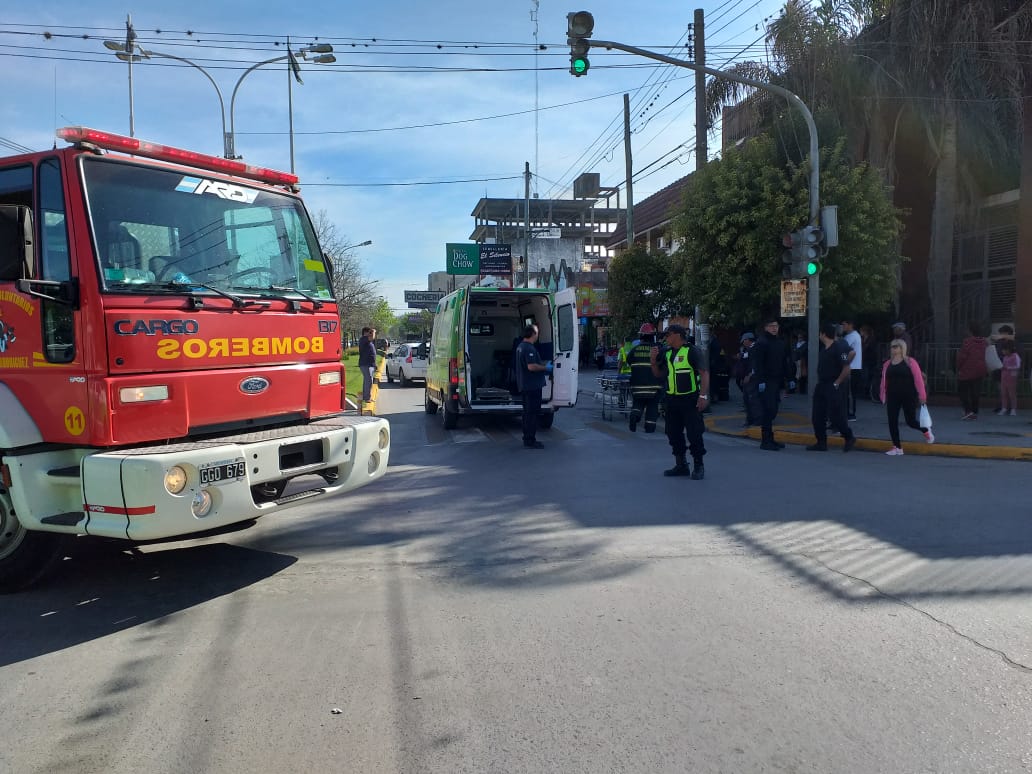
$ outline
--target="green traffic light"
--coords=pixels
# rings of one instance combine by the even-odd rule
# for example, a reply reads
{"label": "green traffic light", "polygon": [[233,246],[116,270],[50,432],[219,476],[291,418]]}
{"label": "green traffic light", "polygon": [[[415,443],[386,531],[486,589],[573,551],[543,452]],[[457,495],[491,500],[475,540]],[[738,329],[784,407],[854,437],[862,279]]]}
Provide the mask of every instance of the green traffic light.
{"label": "green traffic light", "polygon": [[588,69],[588,61],[583,58],[574,58],[572,62],[571,69],[574,75],[584,75]]}
{"label": "green traffic light", "polygon": [[814,261],[808,261],[806,265],[807,276],[813,276],[819,273],[821,268],[820,264]]}

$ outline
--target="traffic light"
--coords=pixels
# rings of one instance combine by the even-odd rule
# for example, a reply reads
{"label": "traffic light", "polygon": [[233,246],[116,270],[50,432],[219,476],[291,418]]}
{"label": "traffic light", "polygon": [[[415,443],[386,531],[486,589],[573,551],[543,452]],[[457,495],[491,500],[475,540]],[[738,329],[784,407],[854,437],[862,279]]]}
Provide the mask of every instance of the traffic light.
{"label": "traffic light", "polygon": [[802,258],[805,269],[805,276],[813,276],[819,274],[822,268],[821,259],[826,252],[824,245],[825,237],[823,230],[816,226],[808,225],[802,230]]}
{"label": "traffic light", "polygon": [[781,253],[782,271],[782,279],[795,279],[795,258],[793,249],[794,245],[793,234],[787,232],[782,235],[780,243],[782,249]]}
{"label": "traffic light", "polygon": [[590,65],[587,55],[590,48],[590,37],[592,33],[594,24],[593,15],[586,11],[568,13],[568,42],[570,46],[570,73],[577,77],[584,75],[588,72]]}

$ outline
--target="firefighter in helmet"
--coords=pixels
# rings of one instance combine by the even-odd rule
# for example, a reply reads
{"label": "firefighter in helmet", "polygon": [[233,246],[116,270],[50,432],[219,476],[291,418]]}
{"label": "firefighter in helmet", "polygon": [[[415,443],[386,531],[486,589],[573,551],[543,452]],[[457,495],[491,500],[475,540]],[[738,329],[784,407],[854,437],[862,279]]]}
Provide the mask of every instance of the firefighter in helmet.
{"label": "firefighter in helmet", "polygon": [[629,419],[629,429],[634,433],[639,423],[644,419],[644,429],[646,433],[655,432],[664,382],[661,378],[654,375],[651,366],[651,350],[656,344],[656,330],[653,324],[646,322],[640,327],[635,345],[628,353],[626,359],[630,373],[630,390],[632,398],[632,407]]}

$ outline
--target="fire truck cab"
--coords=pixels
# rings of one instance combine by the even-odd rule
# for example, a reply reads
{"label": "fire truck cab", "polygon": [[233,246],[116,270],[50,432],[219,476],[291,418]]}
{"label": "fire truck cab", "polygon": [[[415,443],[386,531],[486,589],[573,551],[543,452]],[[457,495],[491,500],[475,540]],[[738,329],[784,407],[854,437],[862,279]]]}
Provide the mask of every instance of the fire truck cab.
{"label": "fire truck cab", "polygon": [[323,256],[293,175],[80,127],[59,130],[69,147],[0,159],[0,589],[14,589],[38,579],[56,555],[61,532],[145,541],[217,529],[368,484],[384,475],[390,455],[390,428],[384,419],[346,412],[338,312],[330,262]]}

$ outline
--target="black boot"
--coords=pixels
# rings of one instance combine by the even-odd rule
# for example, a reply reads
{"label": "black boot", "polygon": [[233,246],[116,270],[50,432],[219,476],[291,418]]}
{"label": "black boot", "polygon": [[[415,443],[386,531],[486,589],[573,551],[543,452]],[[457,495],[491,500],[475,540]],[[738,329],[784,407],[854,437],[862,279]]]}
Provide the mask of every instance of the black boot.
{"label": "black boot", "polygon": [[773,433],[769,431],[763,431],[762,439],[760,447],[763,450],[776,451],[780,451],[780,447],[774,442]]}
{"label": "black boot", "polygon": [[631,432],[636,432],[637,425],[640,419],[640,412],[633,410],[630,413],[629,424],[629,428]]}
{"label": "black boot", "polygon": [[668,477],[681,476],[691,476],[691,471],[684,454],[680,455],[675,455],[675,465],[670,469],[664,471],[663,475]]}
{"label": "black boot", "polygon": [[691,480],[703,480],[705,475],[705,469],[701,459],[695,459],[693,469],[691,475]]}

